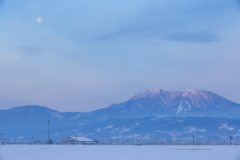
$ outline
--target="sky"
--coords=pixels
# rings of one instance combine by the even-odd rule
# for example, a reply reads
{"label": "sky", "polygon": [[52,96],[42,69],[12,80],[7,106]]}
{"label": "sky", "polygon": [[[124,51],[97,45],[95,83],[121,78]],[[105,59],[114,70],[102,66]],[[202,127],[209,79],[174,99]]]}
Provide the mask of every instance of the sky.
{"label": "sky", "polygon": [[127,100],[143,90],[163,89],[169,91],[186,91],[192,89],[202,89],[211,91],[235,102],[240,103],[240,20],[240,0],[186,0],[182,1],[176,0],[102,0],[43,0],[39,1],[31,0],[0,0],[0,109],[7,109],[18,106],[29,105],[38,105],[64,112],[69,111],[73,112],[77,111],[86,112],[109,106],[114,103],[119,103]]}

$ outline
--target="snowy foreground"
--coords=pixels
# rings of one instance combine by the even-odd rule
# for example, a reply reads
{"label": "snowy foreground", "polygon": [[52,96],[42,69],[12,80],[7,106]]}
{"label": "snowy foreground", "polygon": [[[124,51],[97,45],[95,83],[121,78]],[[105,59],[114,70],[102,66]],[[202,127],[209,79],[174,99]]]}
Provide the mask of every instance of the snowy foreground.
{"label": "snowy foreground", "polygon": [[145,146],[123,145],[59,145],[6,145],[4,146],[0,146],[0,160],[76,160],[80,159],[85,160],[161,160],[214,160],[212,159],[221,160],[240,160],[240,146],[216,146],[218,145],[210,146],[209,145],[203,146],[199,146],[195,145],[189,146],[174,145],[176,146],[165,145],[161,146],[161,145],[156,146],[152,145]]}

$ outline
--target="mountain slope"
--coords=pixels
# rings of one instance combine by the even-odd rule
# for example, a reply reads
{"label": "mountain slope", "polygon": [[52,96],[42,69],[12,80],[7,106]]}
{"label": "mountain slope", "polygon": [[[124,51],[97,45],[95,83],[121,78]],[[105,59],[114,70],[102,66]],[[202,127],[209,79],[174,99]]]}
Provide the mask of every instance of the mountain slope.
{"label": "mountain slope", "polygon": [[135,117],[156,116],[164,117],[169,116],[202,116],[225,117],[240,117],[240,104],[235,103],[227,99],[212,92],[203,90],[192,89],[188,91],[175,91],[153,90],[146,90],[139,93],[127,101],[119,104],[114,104],[107,108],[104,108],[96,111],[90,112],[85,114],[85,116],[92,117],[97,117],[101,119],[114,118],[126,118]]}
{"label": "mountain slope", "polygon": [[52,129],[61,131],[67,129],[71,128],[70,127],[69,125],[76,125],[80,122],[74,119],[76,119],[82,114],[81,112],[69,113],[62,113],[45,107],[33,105],[28,105],[30,106],[15,107],[8,110],[0,110],[0,120],[1,132],[10,134],[7,136],[12,136],[16,135],[16,133],[19,135],[29,136],[33,133],[38,133],[38,135],[41,135],[47,133],[47,128],[48,120],[50,120],[50,125]]}

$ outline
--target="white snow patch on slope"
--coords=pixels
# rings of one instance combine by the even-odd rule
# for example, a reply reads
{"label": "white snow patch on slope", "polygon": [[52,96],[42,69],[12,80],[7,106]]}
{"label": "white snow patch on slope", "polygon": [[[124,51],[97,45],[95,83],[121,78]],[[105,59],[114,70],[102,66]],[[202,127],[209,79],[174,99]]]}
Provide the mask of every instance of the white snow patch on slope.
{"label": "white snow patch on slope", "polygon": [[61,118],[65,117],[64,116],[57,112],[53,111],[49,111],[49,115],[50,114],[55,117],[60,119]]}
{"label": "white snow patch on slope", "polygon": [[186,114],[187,112],[187,111],[191,109],[191,104],[190,106],[189,102],[185,101],[188,105],[188,110],[186,107],[184,111]]}
{"label": "white snow patch on slope", "polygon": [[124,136],[121,138],[129,139],[136,138],[140,136],[137,134],[131,135],[133,134],[125,136]]}
{"label": "white snow patch on slope", "polygon": [[235,134],[234,137],[240,137],[240,134]]}
{"label": "white snow patch on slope", "polygon": [[202,129],[198,129],[194,127],[188,127],[183,129],[185,130],[182,132],[177,132],[174,130],[170,131],[172,132],[164,131],[157,131],[160,132],[164,133],[164,132],[171,136],[174,141],[178,135],[189,133],[195,132],[199,131],[197,132],[206,132],[208,131],[204,128]]}
{"label": "white snow patch on slope", "polygon": [[149,140],[150,138],[150,134],[146,134],[143,138],[143,140]]}
{"label": "white snow patch on slope", "polygon": [[130,128],[126,128],[122,130],[118,133],[124,133],[129,131],[130,130],[132,129]]}
{"label": "white snow patch on slope", "polygon": [[180,106],[179,104],[176,114],[177,112],[177,114],[181,112],[183,108],[182,105],[182,100],[180,104]]}
{"label": "white snow patch on slope", "polygon": [[117,127],[119,128],[115,128],[115,131],[117,131],[121,128]]}
{"label": "white snow patch on slope", "polygon": [[[179,114],[182,110],[183,111],[184,108],[184,112],[187,113],[187,111],[191,109],[191,106],[189,102],[185,101],[181,101],[179,107],[178,105],[177,112],[175,113]],[[182,105],[182,103],[187,103],[188,107],[186,108],[185,109]]]}
{"label": "white snow patch on slope", "polygon": [[102,130],[102,128],[95,129],[98,131],[96,132],[98,132]]}
{"label": "white snow patch on slope", "polygon": [[177,120],[179,123],[186,121],[184,120]]}
{"label": "white snow patch on slope", "polygon": [[107,126],[106,129],[109,129],[113,127],[113,125],[109,125],[111,126]]}
{"label": "white snow patch on slope", "polygon": [[224,129],[226,129],[230,131],[232,131],[236,128],[232,127],[233,128],[226,126],[229,124],[226,123],[222,123],[224,124],[220,124],[223,126],[219,127],[219,130]]}
{"label": "white snow patch on slope", "polygon": [[200,132],[206,132],[208,131],[204,128],[205,129],[198,129],[194,127],[186,127],[188,128],[184,128],[184,132],[185,131],[184,133],[187,133],[199,131]]}

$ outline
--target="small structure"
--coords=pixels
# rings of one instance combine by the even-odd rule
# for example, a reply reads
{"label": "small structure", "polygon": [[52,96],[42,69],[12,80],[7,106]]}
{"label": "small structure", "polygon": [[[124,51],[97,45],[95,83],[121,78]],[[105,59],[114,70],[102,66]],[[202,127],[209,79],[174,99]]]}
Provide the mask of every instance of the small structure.
{"label": "small structure", "polygon": [[44,144],[44,142],[37,140],[38,141],[34,141],[33,144]]}
{"label": "small structure", "polygon": [[68,137],[61,140],[62,145],[63,144],[84,144],[91,145],[96,144],[96,141],[83,137]]}

